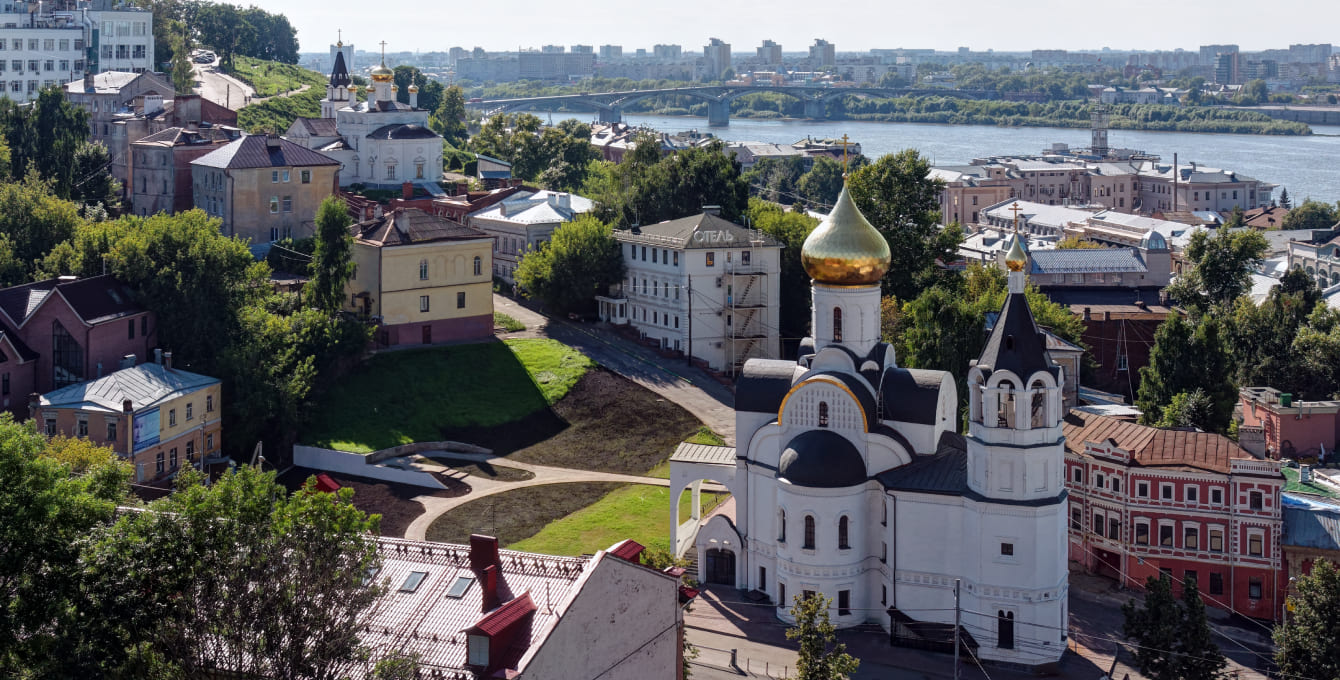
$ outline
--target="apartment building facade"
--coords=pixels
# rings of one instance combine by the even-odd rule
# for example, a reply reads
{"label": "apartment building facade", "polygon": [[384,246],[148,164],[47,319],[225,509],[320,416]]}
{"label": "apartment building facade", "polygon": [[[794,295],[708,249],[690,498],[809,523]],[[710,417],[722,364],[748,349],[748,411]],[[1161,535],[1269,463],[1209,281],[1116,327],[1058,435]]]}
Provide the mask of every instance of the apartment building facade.
{"label": "apartment building facade", "polygon": [[644,337],[656,341],[663,350],[682,352],[718,371],[737,372],[750,357],[779,358],[780,244],[766,234],[746,228],[707,212],[690,217],[615,232],[627,266],[626,280],[608,295],[597,297],[601,320],[628,325]]}
{"label": "apartment building facade", "polygon": [[130,145],[129,189],[133,214],[147,216],[162,212],[170,214],[191,209],[195,206],[192,182],[192,161],[241,137],[242,131],[235,127],[216,126],[173,127],[145,137]]}
{"label": "apartment building facade", "polygon": [[1116,580],[1124,587],[1141,588],[1149,576],[1169,576],[1176,594],[1186,581],[1195,581],[1206,604],[1256,619],[1275,620],[1281,615],[1284,588],[1282,546],[1282,492],[1285,482],[1277,461],[1256,459],[1229,439],[1212,433],[1166,430],[1074,410],[1065,419],[1066,458],[1065,476],[1069,499],[1069,530],[1070,558],[1090,571]]}
{"label": "apartment building facade", "polygon": [[254,243],[267,243],[284,238],[304,238],[314,235],[314,217],[321,202],[338,191],[339,161],[274,135],[243,136],[190,162],[195,206],[222,220],[221,230],[225,235],[249,238]]}
{"label": "apartment building facade", "polygon": [[134,467],[134,481],[147,482],[172,477],[184,467],[200,467],[204,459],[218,456],[221,445],[221,383],[219,379],[173,368],[171,352],[158,354],[156,362],[124,367],[96,380],[71,385],[42,395],[30,404],[30,414],[48,436],[62,435],[83,438],[110,448]]}
{"label": "apartment building facade", "polygon": [[25,2],[20,0],[0,3],[0,95],[22,103],[33,100],[41,89],[64,84],[80,78],[86,73],[121,71],[132,73],[152,71],[154,46],[152,27],[152,12],[109,0],[50,0]]}

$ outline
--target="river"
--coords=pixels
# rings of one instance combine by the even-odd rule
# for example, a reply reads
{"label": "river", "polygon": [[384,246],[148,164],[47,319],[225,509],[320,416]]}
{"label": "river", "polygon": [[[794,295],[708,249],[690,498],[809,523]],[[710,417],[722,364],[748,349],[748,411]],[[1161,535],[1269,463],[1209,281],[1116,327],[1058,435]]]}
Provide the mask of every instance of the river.
{"label": "river", "polygon": [[[665,132],[678,132],[695,128],[710,132],[726,140],[789,144],[805,137],[840,137],[844,134],[861,144],[863,153],[871,158],[913,147],[936,164],[965,164],[975,157],[1009,154],[1036,154],[1058,141],[1076,147],[1089,145],[1088,129],[918,124],[855,121],[763,120],[732,118],[729,127],[708,129],[705,118],[640,115],[624,115],[624,121],[631,125],[647,126]],[[1295,205],[1307,197],[1334,202],[1340,197],[1340,126],[1313,126],[1314,136],[1273,136],[1110,130],[1108,143],[1114,148],[1132,148],[1159,155],[1169,163],[1176,152],[1181,163],[1193,161],[1206,166],[1227,169],[1287,188]]]}

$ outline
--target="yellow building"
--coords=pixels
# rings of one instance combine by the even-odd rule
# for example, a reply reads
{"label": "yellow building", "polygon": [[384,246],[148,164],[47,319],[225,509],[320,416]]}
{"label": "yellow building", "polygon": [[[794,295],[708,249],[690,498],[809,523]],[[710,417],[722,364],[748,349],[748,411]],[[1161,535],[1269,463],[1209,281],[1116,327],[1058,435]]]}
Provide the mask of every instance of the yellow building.
{"label": "yellow building", "polygon": [[195,207],[222,219],[221,232],[226,235],[249,238],[252,243],[266,243],[285,238],[306,238],[314,235],[314,217],[321,202],[338,190],[339,161],[274,135],[245,136],[191,162],[192,189]]}
{"label": "yellow building", "polygon": [[380,326],[375,340],[382,346],[441,343],[447,341],[490,337],[493,328],[492,279],[492,240],[486,233],[416,209],[397,209],[382,216],[353,226],[355,274],[346,287],[347,309]]}
{"label": "yellow building", "polygon": [[87,439],[110,448],[135,467],[135,482],[148,482],[174,476],[183,466],[202,468],[221,461],[221,388],[219,379],[173,368],[169,351],[154,362],[120,369],[96,380],[70,385],[34,398],[29,410],[48,436],[60,434]]}

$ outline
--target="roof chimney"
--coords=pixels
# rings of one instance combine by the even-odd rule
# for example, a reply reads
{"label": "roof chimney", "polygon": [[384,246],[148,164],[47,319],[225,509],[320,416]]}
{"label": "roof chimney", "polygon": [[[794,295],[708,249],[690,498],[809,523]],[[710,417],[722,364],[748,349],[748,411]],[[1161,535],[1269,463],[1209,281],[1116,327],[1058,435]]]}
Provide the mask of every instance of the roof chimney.
{"label": "roof chimney", "polygon": [[84,92],[95,92],[95,83],[94,74],[90,71],[86,71],[84,75]]}
{"label": "roof chimney", "polygon": [[469,556],[472,571],[481,572],[487,567],[493,565],[498,565],[500,561],[498,550],[498,538],[473,533],[470,537],[470,552]]}
{"label": "roof chimney", "polygon": [[133,405],[130,399],[123,400],[122,409],[124,413],[129,414],[133,413]]}
{"label": "roof chimney", "polygon": [[402,198],[407,201],[412,199],[414,194],[414,187],[411,181],[406,181],[402,183]]}
{"label": "roof chimney", "polygon": [[123,356],[119,362],[118,369],[130,368],[135,366],[137,359],[135,354],[131,353]]}
{"label": "roof chimney", "polygon": [[163,361],[163,356],[161,348],[155,348],[154,353],[154,363],[161,365]]}
{"label": "roof chimney", "polygon": [[163,362],[164,366],[168,369],[172,369],[172,351],[168,351],[163,354]]}
{"label": "roof chimney", "polygon": [[482,591],[482,601],[481,612],[486,613],[495,609],[502,603],[498,592],[499,568],[496,564],[485,568],[480,575],[480,579]]}
{"label": "roof chimney", "polygon": [[281,147],[281,139],[278,135],[272,134],[266,135],[266,142],[267,148],[274,149]]}

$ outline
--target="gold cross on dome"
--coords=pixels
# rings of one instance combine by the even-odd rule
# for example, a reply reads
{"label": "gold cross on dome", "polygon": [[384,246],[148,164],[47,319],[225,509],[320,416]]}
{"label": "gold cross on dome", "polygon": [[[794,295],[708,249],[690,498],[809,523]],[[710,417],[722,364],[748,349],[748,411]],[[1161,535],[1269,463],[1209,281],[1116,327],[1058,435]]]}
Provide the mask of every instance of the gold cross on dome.
{"label": "gold cross on dome", "polygon": [[1008,209],[1014,214],[1013,223],[1015,234],[1019,233],[1019,222],[1018,224],[1019,213],[1023,210],[1017,201]]}
{"label": "gold cross on dome", "polygon": [[337,46],[341,46],[342,48],[342,29],[337,29]]}
{"label": "gold cross on dome", "polygon": [[381,47],[381,58],[382,64],[384,64],[385,58],[385,47],[387,43],[384,40],[379,43]]}
{"label": "gold cross on dome", "polygon": [[848,150],[849,137],[845,132],[842,138],[843,158],[843,175],[847,175],[848,165]]}

